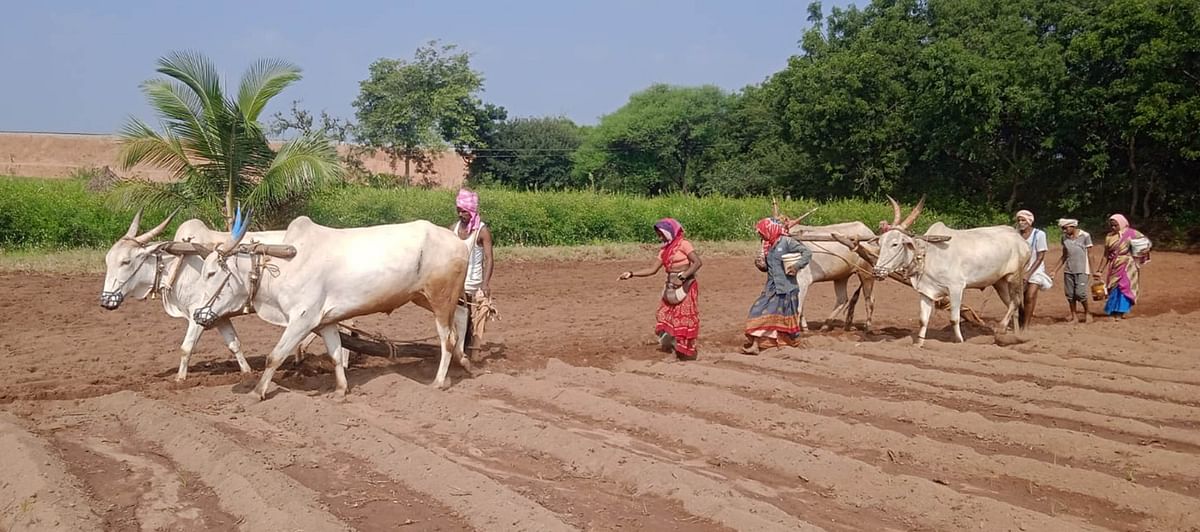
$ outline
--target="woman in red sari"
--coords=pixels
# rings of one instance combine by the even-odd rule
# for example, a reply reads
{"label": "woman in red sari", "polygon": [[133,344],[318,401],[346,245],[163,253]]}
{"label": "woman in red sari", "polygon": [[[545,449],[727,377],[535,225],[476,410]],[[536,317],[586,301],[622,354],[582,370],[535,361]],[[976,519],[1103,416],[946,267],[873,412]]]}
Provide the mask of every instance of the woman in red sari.
{"label": "woman in red sari", "polygon": [[[696,341],[698,337],[700,322],[698,311],[698,283],[694,276],[702,265],[693,245],[685,238],[682,226],[675,219],[665,218],[655,223],[655,230],[663,244],[659,257],[653,266],[637,271],[629,271],[622,273],[619,279],[624,280],[634,277],[650,277],[665,269],[667,273],[664,291],[660,299],[655,330],[663,350],[673,350],[679,360],[695,360],[697,355]],[[667,292],[679,289],[685,294],[681,301],[675,302],[668,300]]]}

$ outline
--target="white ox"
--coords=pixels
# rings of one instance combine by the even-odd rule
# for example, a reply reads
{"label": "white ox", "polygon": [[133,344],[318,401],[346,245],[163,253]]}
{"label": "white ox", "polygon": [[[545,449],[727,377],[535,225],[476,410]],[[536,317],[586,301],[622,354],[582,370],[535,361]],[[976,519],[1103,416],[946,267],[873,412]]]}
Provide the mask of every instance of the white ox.
{"label": "white ox", "polygon": [[[203,256],[194,253],[180,254],[169,245],[173,242],[152,242],[167,226],[174,214],[146,233],[138,235],[142,213],[139,209],[125,235],[112,246],[106,255],[106,275],[100,300],[101,307],[115,311],[128,295],[140,300],[152,295],[160,296],[164,311],[171,317],[187,319],[188,325],[181,347],[181,359],[175,381],[186,380],[190,357],[204,329],[193,318],[193,312],[207,302],[200,281]],[[191,219],[181,223],[175,234],[175,241],[192,243],[210,247],[229,239],[229,233],[210,230],[201,220]],[[215,324],[237,362],[241,372],[250,374],[251,370],[244,356],[236,330],[228,320],[221,320]],[[283,239],[284,231],[248,232],[247,239],[263,243],[278,243]]]}
{"label": "white ox", "polygon": [[[841,312],[846,312],[845,331],[852,328],[854,302],[847,297],[847,288],[850,277],[858,276],[867,309],[866,330],[870,331],[874,308],[873,286],[874,280],[870,272],[872,265],[852,250],[836,242],[807,241],[803,242],[812,252],[811,263],[796,275],[800,290],[799,295],[801,327],[807,331],[808,326],[803,312],[805,299],[809,287],[814,283],[833,281],[837,304],[827,317],[822,329],[829,329],[833,318]],[[824,235],[837,234],[862,241],[874,238],[876,234],[867,226],[859,221],[820,226],[795,225],[789,230],[792,236],[801,237],[805,234]]]}
{"label": "white ox", "polygon": [[454,316],[467,272],[468,250],[474,241],[464,242],[449,230],[426,221],[345,229],[322,227],[303,215],[290,223],[281,244],[294,247],[295,256],[284,259],[257,254],[236,252],[240,236],[220,245],[205,259],[202,275],[209,306],[196,311],[194,319],[206,328],[250,305],[264,321],[286,328],[268,357],[266,368],[254,392],[264,400],[275,370],[311,331],[320,334],[334,363],[336,379],[335,396],[344,397],[347,387],[337,322],[354,317],[392,310],[411,302],[433,312],[442,355],[433,387],[444,386],[451,354],[469,374],[470,366],[456,340]]}
{"label": "white ox", "polygon": [[[920,295],[920,329],[915,343],[918,347],[923,345],[930,316],[937,300],[949,296],[950,316],[957,342],[964,342],[960,327],[960,313],[964,289],[972,288],[982,290],[991,286],[1008,309],[999,326],[998,334],[1006,331],[1011,318],[1015,333],[1019,333],[1019,324],[1015,317],[1021,305],[1024,286],[1024,269],[1030,258],[1030,247],[1013,227],[997,226],[958,230],[951,229],[939,222],[932,225],[923,236],[912,235],[907,229],[920,213],[924,200],[919,203],[904,221],[900,222],[900,206],[889,196],[894,212],[893,225],[881,234],[879,256],[873,269],[877,279],[883,279],[895,272],[903,275]],[[937,236],[948,239],[929,238]]]}

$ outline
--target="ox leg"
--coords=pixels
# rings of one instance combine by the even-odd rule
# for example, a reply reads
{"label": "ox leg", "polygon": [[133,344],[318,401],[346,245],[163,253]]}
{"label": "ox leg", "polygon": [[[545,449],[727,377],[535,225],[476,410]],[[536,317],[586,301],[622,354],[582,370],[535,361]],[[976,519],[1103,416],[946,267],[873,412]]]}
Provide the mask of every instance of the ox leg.
{"label": "ox leg", "polygon": [[998,297],[1004,306],[1006,311],[993,333],[995,334],[1003,334],[1007,332],[1009,321],[1012,317],[1015,311],[1015,307],[1012,303],[1008,279],[1002,279],[994,284],[993,288],[996,292]]}
{"label": "ox leg", "polygon": [[188,326],[184,339],[181,345],[181,356],[178,371],[174,381],[180,382],[184,381],[187,376],[190,357],[197,341],[202,333],[204,329],[195,322],[189,319]]}
{"label": "ox leg", "polygon": [[955,335],[956,341],[960,343],[965,342],[960,328],[961,322],[961,314],[960,314],[962,299],[965,286],[952,287],[949,294],[950,300],[950,315]]}
{"label": "ox leg", "polygon": [[226,343],[227,348],[233,353],[242,373],[251,373],[252,369],[246,361],[244,354],[241,350],[240,341],[232,323],[227,320],[223,320],[217,324],[218,330],[222,336]]}
{"label": "ox leg", "polygon": [[860,276],[861,289],[863,294],[867,312],[866,314],[865,331],[870,332],[872,328],[873,315],[875,308],[875,301],[873,291],[874,279],[868,276]]}
{"label": "ox leg", "polygon": [[1020,334],[1021,329],[1019,316],[1024,294],[1022,288],[1024,284],[1023,279],[1019,276],[1014,276],[999,281],[993,286],[1002,302],[1006,305],[1006,312],[998,327],[996,334],[1006,333],[1011,322],[1014,334]]}
{"label": "ox leg", "polygon": [[835,307],[826,319],[821,331],[827,331],[832,330],[832,322],[835,316],[847,312],[847,321],[845,325],[846,331],[851,327],[850,318],[848,311],[849,307],[849,298],[847,294],[848,282],[848,278],[834,281],[835,297]]}
{"label": "ox leg", "polygon": [[325,326],[319,330],[320,335],[325,342],[328,354],[333,362],[335,370],[336,384],[335,390],[333,394],[335,398],[341,398],[345,397],[348,386],[345,374],[345,365],[344,361],[347,357],[345,352],[346,350],[342,347],[338,328],[336,324]]}
{"label": "ox leg", "polygon": [[468,312],[466,306],[460,306],[455,303],[447,309],[435,309],[436,326],[441,348],[441,356],[437,374],[432,386],[444,389],[451,357],[470,374],[471,371],[470,364],[465,355],[462,345],[465,341]]}
{"label": "ox leg", "polygon": [[935,304],[934,300],[922,294],[920,301],[920,327],[915,344],[918,347],[923,347],[926,335],[929,320],[934,308]]}
{"label": "ox leg", "polygon": [[796,274],[796,278],[799,290],[798,295],[798,306],[797,313],[802,331],[808,332],[808,325],[804,315],[804,307],[806,299],[806,294],[813,282],[811,263],[810,266],[806,267]]}
{"label": "ox leg", "polygon": [[279,340],[268,356],[265,369],[254,392],[260,399],[264,399],[275,372],[285,359],[295,351],[301,342],[314,328],[316,324],[306,320],[302,321],[297,320],[289,323]]}

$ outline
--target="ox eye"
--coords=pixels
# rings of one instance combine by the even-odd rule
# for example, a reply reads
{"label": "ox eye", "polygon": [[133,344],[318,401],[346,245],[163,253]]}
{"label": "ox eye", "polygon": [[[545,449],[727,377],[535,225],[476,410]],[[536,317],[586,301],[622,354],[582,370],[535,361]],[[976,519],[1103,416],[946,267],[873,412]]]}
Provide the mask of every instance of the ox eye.
{"label": "ox eye", "polygon": [[125,259],[120,262],[120,265],[125,266],[126,266],[132,263],[130,259]]}

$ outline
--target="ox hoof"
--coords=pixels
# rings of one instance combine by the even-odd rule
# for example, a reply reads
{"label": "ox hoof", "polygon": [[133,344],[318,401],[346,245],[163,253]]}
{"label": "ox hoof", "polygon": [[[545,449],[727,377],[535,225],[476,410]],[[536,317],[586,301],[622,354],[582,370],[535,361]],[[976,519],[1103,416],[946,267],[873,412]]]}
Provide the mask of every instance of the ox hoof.
{"label": "ox hoof", "polygon": [[173,381],[177,383],[181,383],[185,381],[186,379],[186,375],[182,375],[178,374],[173,378]]}
{"label": "ox hoof", "polygon": [[346,390],[335,390],[328,395],[328,398],[334,401],[339,402],[345,402],[347,395]]}

